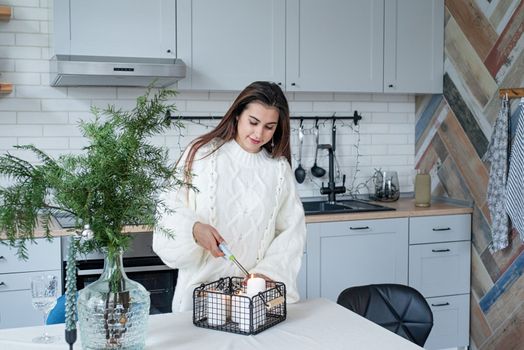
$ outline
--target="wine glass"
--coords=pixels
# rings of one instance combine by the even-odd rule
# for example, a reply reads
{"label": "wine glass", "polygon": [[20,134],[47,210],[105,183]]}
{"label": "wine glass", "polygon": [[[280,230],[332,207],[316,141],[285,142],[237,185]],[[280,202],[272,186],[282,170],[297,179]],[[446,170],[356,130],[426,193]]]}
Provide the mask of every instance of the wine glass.
{"label": "wine glass", "polygon": [[57,295],[58,281],[56,275],[39,275],[31,278],[32,304],[35,309],[44,313],[44,334],[31,340],[36,343],[52,343],[58,340],[58,337],[50,336],[46,330],[46,324],[49,311],[56,305],[57,299]]}

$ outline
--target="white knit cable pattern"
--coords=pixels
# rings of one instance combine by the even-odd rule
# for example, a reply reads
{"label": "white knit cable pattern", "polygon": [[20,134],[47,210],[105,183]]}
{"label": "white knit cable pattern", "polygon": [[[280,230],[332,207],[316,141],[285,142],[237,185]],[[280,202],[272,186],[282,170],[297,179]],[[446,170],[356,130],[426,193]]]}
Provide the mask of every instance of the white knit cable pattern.
{"label": "white knit cable pattern", "polygon": [[210,156],[211,171],[210,175],[209,188],[210,214],[210,226],[216,227],[217,223],[216,206],[216,201],[217,167],[217,162],[216,160],[218,151],[215,151],[218,146],[218,142],[214,139],[211,143],[210,152],[214,152]]}
{"label": "white knit cable pattern", "polygon": [[490,250],[494,252],[505,248],[508,244],[509,221],[505,206],[505,190],[507,173],[508,143],[508,124],[509,104],[507,100],[503,100],[499,114],[495,122],[489,145],[486,153],[483,158],[490,162],[490,169],[489,180],[487,190],[487,197],[488,207],[491,218],[491,227],[492,241],[490,245]]}
{"label": "white knit cable pattern", "polygon": [[284,174],[286,166],[286,160],[282,157],[279,161],[279,168],[278,185],[275,192],[275,205],[271,214],[270,219],[267,224],[264,231],[257,255],[257,262],[263,259],[265,253],[273,238],[270,234],[271,228],[275,226],[278,208],[280,207],[280,201],[281,195],[283,188],[284,178]]}
{"label": "white knit cable pattern", "polygon": [[524,207],[522,203],[524,196],[524,188],[523,184],[524,174],[524,97],[520,102],[519,106],[520,110],[519,115],[518,122],[511,151],[509,170],[506,188],[505,204],[507,213],[511,219],[513,227],[518,231],[522,240],[524,240]]}

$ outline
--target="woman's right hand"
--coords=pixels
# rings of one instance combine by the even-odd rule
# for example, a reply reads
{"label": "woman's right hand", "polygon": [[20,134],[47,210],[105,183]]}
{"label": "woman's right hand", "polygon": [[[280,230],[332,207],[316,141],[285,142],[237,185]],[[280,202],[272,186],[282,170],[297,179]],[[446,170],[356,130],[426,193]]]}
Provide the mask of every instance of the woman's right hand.
{"label": "woman's right hand", "polygon": [[196,222],[193,227],[193,236],[197,244],[203,248],[208,251],[215,257],[220,257],[225,255],[218,247],[219,244],[225,240],[222,237],[214,227],[210,225]]}

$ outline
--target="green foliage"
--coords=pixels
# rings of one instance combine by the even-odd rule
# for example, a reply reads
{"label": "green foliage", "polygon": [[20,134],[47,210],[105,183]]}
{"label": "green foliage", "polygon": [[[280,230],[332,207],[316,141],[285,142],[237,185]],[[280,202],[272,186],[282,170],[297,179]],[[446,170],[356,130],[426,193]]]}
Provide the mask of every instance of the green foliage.
{"label": "green foliage", "polygon": [[76,216],[76,229],[81,230],[84,224],[89,224],[96,236],[81,247],[83,251],[106,249],[108,254],[113,255],[128,247],[131,237],[122,233],[123,226],[137,224],[154,226],[161,210],[170,211],[165,204],[157,199],[159,193],[183,184],[173,166],[169,164],[167,149],[153,145],[150,137],[164,133],[170,127],[182,127],[180,122],[172,122],[167,113],[176,109],[174,105],[165,102],[176,94],[173,90],[160,90],[154,93],[149,88],[145,95],[138,98],[135,109],[125,112],[110,106],[105,109],[92,108],[93,120],[80,122],[79,127],[89,142],[83,153],[62,155],[55,160],[42,151],[31,145],[16,147],[31,152],[39,158],[39,164],[32,164],[8,153],[0,156],[0,174],[10,178],[14,184],[0,190],[0,231],[7,235],[6,243],[17,248],[20,257],[27,258],[26,241],[34,239],[34,231],[37,226],[43,227],[48,237],[51,214],[55,211],[67,212]]}

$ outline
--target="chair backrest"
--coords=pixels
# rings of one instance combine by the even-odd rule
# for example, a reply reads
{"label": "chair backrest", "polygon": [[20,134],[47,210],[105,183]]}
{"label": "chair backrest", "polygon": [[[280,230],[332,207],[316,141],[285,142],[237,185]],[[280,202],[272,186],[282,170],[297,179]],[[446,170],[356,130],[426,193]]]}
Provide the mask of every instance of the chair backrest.
{"label": "chair backrest", "polygon": [[337,303],[397,334],[420,346],[423,346],[433,326],[433,314],[428,304],[422,295],[415,289],[408,286],[397,284],[376,284],[374,285],[358,286],[345,289],[338,297]]}

